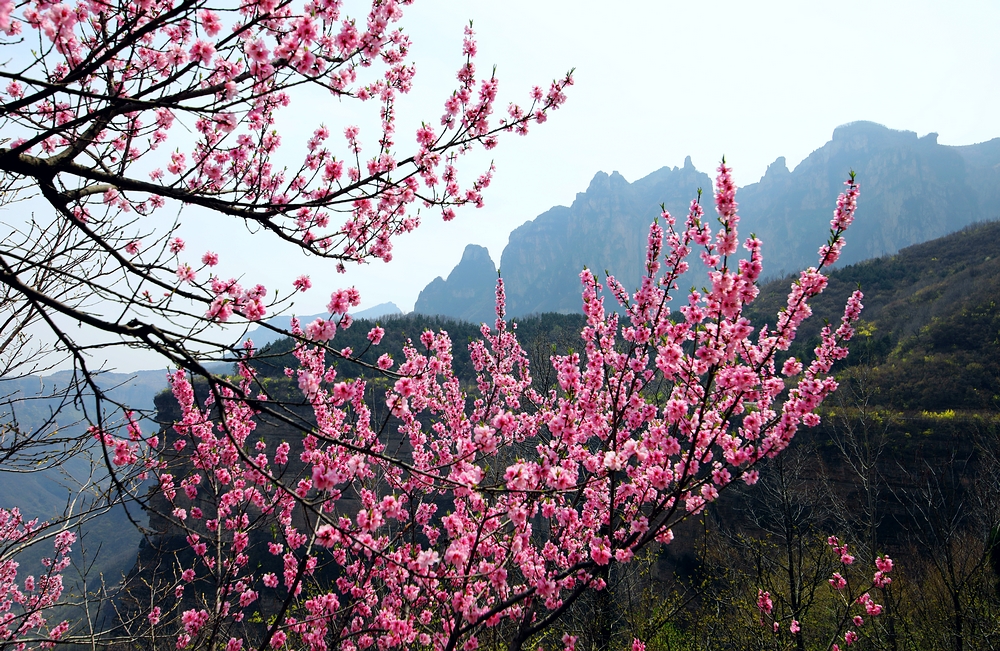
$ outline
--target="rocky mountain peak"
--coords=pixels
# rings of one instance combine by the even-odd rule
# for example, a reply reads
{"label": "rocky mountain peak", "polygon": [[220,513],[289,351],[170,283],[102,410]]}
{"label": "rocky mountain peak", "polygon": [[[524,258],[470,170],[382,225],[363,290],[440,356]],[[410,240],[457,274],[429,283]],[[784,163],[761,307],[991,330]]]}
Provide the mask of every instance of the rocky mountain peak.
{"label": "rocky mountain peak", "polygon": [[470,243],[465,249],[460,262],[452,271],[446,280],[439,276],[422,290],[415,304],[414,311],[419,314],[442,315],[473,322],[488,322],[495,318],[494,308],[495,302],[494,290],[497,278],[497,270],[487,248]]}
{"label": "rocky mountain peak", "polygon": [[[757,233],[765,247],[765,274],[772,276],[795,272],[816,263],[817,248],[827,238],[831,214],[849,171],[855,171],[861,187],[859,206],[840,265],[896,252],[904,247],[945,235],[976,221],[1000,218],[1000,140],[959,147],[940,145],[934,132],[919,138],[915,132],[891,129],[873,122],[859,121],[836,127],[830,140],[789,171],[785,157],[777,157],[759,182],[738,189],[742,234]],[[609,270],[630,289],[641,278],[649,223],[660,214],[660,204],[681,221],[699,187],[711,193],[712,179],[695,168],[689,155],[681,167],[664,167],[630,184],[619,172],[595,174],[588,187],[569,207],[557,206],[518,227],[511,234],[501,260],[508,300],[508,314],[518,316],[544,312],[577,312],[580,308],[580,269]],[[419,312],[490,321],[496,275],[484,249],[475,246],[446,281],[439,277],[423,291],[416,307]],[[432,303],[430,297],[467,296],[461,306]],[[680,280],[679,286],[699,285],[702,281],[693,277]]]}
{"label": "rocky mountain peak", "polygon": [[785,157],[783,156],[777,158],[774,162],[770,164],[761,180],[762,183],[775,181],[790,178],[791,174],[787,166]]}

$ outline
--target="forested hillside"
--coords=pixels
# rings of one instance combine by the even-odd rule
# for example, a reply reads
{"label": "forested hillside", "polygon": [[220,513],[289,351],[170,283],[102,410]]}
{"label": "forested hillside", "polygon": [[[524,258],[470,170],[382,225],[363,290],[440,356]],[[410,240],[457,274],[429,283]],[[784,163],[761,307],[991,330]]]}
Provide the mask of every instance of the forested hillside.
{"label": "forested hillside", "polygon": [[[804,338],[795,344],[792,353],[807,356],[824,321],[837,321],[845,298],[859,286],[865,294],[862,324],[844,373],[854,375],[856,367],[864,367],[868,383],[877,388],[870,399],[876,404],[900,410],[939,410],[952,409],[997,410],[1000,406],[1000,315],[996,309],[1000,298],[1000,221],[971,226],[949,236],[903,249],[896,255],[873,259],[832,272],[828,289],[814,304],[815,316],[803,326]],[[751,313],[757,323],[767,322],[782,306],[791,278],[766,284]]]}

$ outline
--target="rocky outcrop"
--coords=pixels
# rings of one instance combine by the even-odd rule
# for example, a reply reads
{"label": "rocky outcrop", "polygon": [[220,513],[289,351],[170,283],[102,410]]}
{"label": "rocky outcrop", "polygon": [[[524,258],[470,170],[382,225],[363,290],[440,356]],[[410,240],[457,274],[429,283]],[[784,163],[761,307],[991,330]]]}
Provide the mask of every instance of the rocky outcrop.
{"label": "rocky outcrop", "polygon": [[[782,275],[816,263],[817,251],[827,234],[836,198],[850,170],[855,171],[862,190],[854,226],[848,234],[841,265],[893,253],[905,247],[940,237],[975,222],[997,217],[996,203],[986,198],[1000,188],[1000,177],[985,172],[1000,154],[997,144],[985,143],[964,147],[951,147],[939,144],[935,132],[919,138],[915,132],[893,130],[871,122],[856,122],[836,128],[831,140],[788,173],[782,158],[774,162],[760,182],[741,188],[738,193],[743,232],[754,232],[763,240],[767,276]],[[993,177],[990,183],[984,183],[986,175]]]}
{"label": "rocky outcrop", "polygon": [[698,172],[688,157],[683,167],[663,168],[631,184],[617,172],[596,174],[586,192],[578,194],[571,206],[554,208],[514,230],[501,259],[501,269],[506,283],[509,311],[513,316],[551,311],[566,313],[579,311],[581,306],[580,272],[585,266],[603,278],[605,270],[610,271],[630,289],[638,285],[643,269],[649,224],[661,213],[661,203],[682,222],[699,188],[710,189],[711,181],[705,174]]}
{"label": "rocky outcrop", "polygon": [[[555,207],[512,232],[500,264],[506,288],[508,315],[519,316],[544,312],[574,313],[579,311],[581,298],[580,272],[585,267],[595,270],[602,279],[604,270],[609,270],[629,286],[637,283],[642,272],[649,224],[660,215],[662,204],[682,221],[699,188],[711,188],[709,176],[697,171],[688,156],[683,167],[663,168],[631,184],[617,172],[596,174],[586,192],[579,193],[570,207]],[[445,280],[439,277],[430,283],[419,295],[414,311],[423,314],[438,314],[471,321],[493,321],[496,274],[486,249],[471,244],[465,251],[462,261]]]}
{"label": "rocky outcrop", "polygon": [[466,247],[459,265],[455,267],[446,280],[440,277],[431,282],[419,295],[414,308],[414,313],[421,314],[446,316],[475,323],[482,322],[492,322],[495,318],[495,289],[497,278],[497,270],[486,248],[471,244]]}
{"label": "rocky outcrop", "polygon": [[[849,172],[855,170],[862,192],[855,223],[848,235],[840,266],[886,254],[957,231],[971,223],[1000,218],[1000,138],[974,145],[955,147],[938,144],[935,132],[919,138],[915,132],[893,130],[871,122],[856,122],[836,128],[832,139],[790,171],[783,156],[774,161],[760,181],[738,190],[742,235],[756,234],[764,241],[765,277],[776,277],[816,264],[818,247],[825,241],[837,197]],[[580,272],[585,266],[602,277],[607,269],[631,290],[641,279],[649,223],[659,214],[661,203],[681,222],[699,188],[703,189],[706,218],[713,219],[711,178],[694,168],[689,157],[682,168],[663,168],[631,184],[616,172],[596,174],[586,192],[580,193],[570,207],[557,206],[514,230],[500,260],[508,298],[508,314],[515,316],[545,312],[576,312],[580,310]],[[491,306],[494,278],[465,272],[472,267],[464,260],[445,282],[439,277],[423,291],[416,311],[474,320],[493,318],[485,309],[487,296]],[[679,282],[681,289],[705,284],[704,277],[690,274]]]}

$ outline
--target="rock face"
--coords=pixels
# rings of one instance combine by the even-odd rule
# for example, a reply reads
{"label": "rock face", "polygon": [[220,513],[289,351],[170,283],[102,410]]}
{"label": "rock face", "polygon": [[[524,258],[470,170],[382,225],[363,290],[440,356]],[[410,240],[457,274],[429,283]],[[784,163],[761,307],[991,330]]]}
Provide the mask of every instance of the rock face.
{"label": "rock face", "polygon": [[861,187],[861,195],[855,223],[849,231],[841,265],[893,253],[904,247],[940,237],[972,223],[1000,217],[1000,174],[995,167],[1000,160],[1000,139],[961,148],[937,144],[937,133],[918,138],[915,132],[893,130],[871,122],[856,122],[836,128],[832,140],[810,155],[790,173],[781,157],[774,162],[761,181],[738,190],[742,233],[754,232],[764,241],[765,273],[770,276],[790,273],[816,262],[818,248],[828,231],[835,200],[850,169],[855,171]]}
{"label": "rock face", "polygon": [[[604,269],[611,271],[631,288],[642,272],[649,224],[660,214],[661,203],[682,222],[698,189],[711,187],[710,177],[697,171],[688,157],[682,168],[663,168],[631,184],[618,173],[597,172],[586,192],[579,193],[570,207],[555,207],[512,232],[500,264],[506,288],[508,314],[514,316],[545,312],[578,313],[581,305],[580,271],[586,266],[603,278]],[[469,245],[462,260],[446,280],[437,277],[421,293],[413,311],[424,314],[437,314],[474,321],[491,321],[494,317],[494,294],[496,274],[485,248]]]}
{"label": "rock face", "polygon": [[[741,188],[737,195],[742,219],[739,231],[744,235],[755,233],[764,241],[765,277],[780,276],[816,264],[818,247],[825,241],[837,197],[850,170],[855,170],[862,192],[855,223],[848,235],[840,266],[883,255],[957,231],[972,223],[1000,218],[1000,138],[983,143],[959,147],[940,145],[934,132],[918,139],[915,132],[898,131],[870,122],[855,122],[835,129],[832,139],[789,172],[784,157],[776,159],[759,182]],[[702,188],[706,219],[714,220],[711,178],[694,168],[689,157],[682,168],[664,168],[630,184],[620,174],[599,172],[570,206],[553,208],[514,230],[500,260],[508,298],[508,313],[513,316],[545,312],[579,312],[581,291],[578,274],[586,266],[603,278],[606,269],[632,290],[641,278],[649,223],[659,214],[661,202],[681,223],[691,201]],[[427,286],[417,303],[417,311],[475,320],[490,320],[494,279],[474,270],[465,258],[446,281],[439,278]],[[706,283],[703,277],[690,274],[678,282],[681,289]],[[692,267],[702,267],[694,256]]]}
{"label": "rock face", "polygon": [[698,188],[709,189],[712,184],[708,176],[696,170],[688,157],[683,168],[663,168],[631,184],[617,172],[608,175],[602,172],[596,174],[586,192],[578,194],[571,207],[556,207],[514,230],[501,258],[501,268],[506,285],[509,313],[516,316],[545,312],[579,312],[581,308],[580,272],[585,266],[603,278],[606,269],[632,290],[643,272],[649,224],[661,213],[661,203],[682,223],[692,199],[696,197]]}
{"label": "rock face", "polygon": [[459,265],[455,267],[446,280],[439,277],[430,283],[419,295],[414,308],[414,313],[432,315],[441,315],[472,322],[492,322],[495,318],[495,287],[497,279],[497,270],[486,248],[471,244],[466,247]]}

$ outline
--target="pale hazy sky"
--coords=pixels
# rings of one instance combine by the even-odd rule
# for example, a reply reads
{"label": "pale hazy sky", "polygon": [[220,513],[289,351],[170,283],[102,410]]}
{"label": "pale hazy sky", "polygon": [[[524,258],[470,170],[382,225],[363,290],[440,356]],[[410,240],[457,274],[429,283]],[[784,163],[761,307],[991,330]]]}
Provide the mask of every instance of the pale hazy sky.
{"label": "pale hazy sky", "polygon": [[[393,263],[373,263],[338,277],[330,263],[309,259],[263,236],[235,237],[229,219],[182,212],[183,233],[192,251],[215,250],[222,255],[221,274],[241,274],[245,282],[287,288],[300,273],[311,273],[315,289],[297,299],[295,314],[322,312],[332,290],[354,284],[362,293],[364,308],[389,300],[410,311],[420,290],[438,275],[447,276],[469,242],[486,246],[497,264],[511,230],[555,205],[568,205],[598,171],[618,171],[631,182],[661,167],[680,165],[689,154],[697,167],[710,174],[723,154],[734,167],[739,185],[756,182],[775,157],[786,156],[790,168],[828,141],[837,125],[865,119],[923,135],[934,130],[942,144],[970,144],[1000,136],[1000,47],[996,34],[1000,21],[1000,1],[823,2],[511,0],[419,0],[407,8],[404,23],[413,40],[417,73],[414,90],[401,107],[398,143],[410,142],[421,120],[437,123],[460,61],[463,26],[472,18],[478,34],[480,72],[497,65],[501,105],[525,99],[532,84],[545,85],[574,66],[577,74],[566,105],[525,138],[508,137],[490,154],[498,169],[482,210],[463,209],[451,224],[430,213],[417,232],[396,240]],[[286,142],[304,141],[321,121],[337,134],[348,124],[360,124],[362,143],[377,138],[359,107],[324,97],[293,103],[280,123]],[[132,354],[115,361],[120,370],[156,367],[163,361]],[[482,171],[490,159],[479,155],[463,162],[466,179]]]}
{"label": "pale hazy sky", "polygon": [[[530,85],[549,81],[573,66],[577,70],[567,105],[525,138],[509,138],[491,153],[498,169],[482,210],[466,209],[450,224],[430,216],[418,232],[397,240],[394,261],[353,270],[343,280],[361,289],[365,307],[389,300],[410,311],[420,290],[436,276],[449,274],[469,242],[486,246],[497,264],[511,230],[555,205],[568,205],[598,171],[618,171],[631,182],[665,165],[681,165],[687,155],[710,176],[722,154],[733,164],[740,185],[756,182],[775,157],[786,156],[790,169],[829,140],[836,125],[863,119],[922,134],[938,131],[941,144],[970,144],[1000,136],[1000,2],[724,2],[516,0],[490,1],[437,0],[408,7],[407,23],[418,71],[413,101],[435,120],[447,90],[452,87],[465,20],[473,19],[478,34],[480,71],[496,63],[502,101],[523,100]],[[322,310],[326,287],[301,305],[302,313]],[[326,273],[319,267],[313,277],[326,282]]]}

